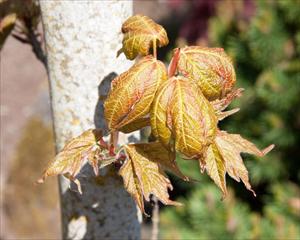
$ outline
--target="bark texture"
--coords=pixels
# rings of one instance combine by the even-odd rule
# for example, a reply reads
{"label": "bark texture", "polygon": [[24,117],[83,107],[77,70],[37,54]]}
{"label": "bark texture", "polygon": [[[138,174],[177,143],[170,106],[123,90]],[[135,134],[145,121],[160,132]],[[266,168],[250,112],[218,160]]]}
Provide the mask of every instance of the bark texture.
{"label": "bark texture", "polygon": [[[121,48],[121,25],[132,13],[132,2],[114,0],[104,1],[40,0],[46,44],[52,103],[57,150],[61,149],[67,140],[78,135],[83,131],[92,128],[99,127],[104,128],[105,124],[103,120],[103,96],[107,94],[112,78],[116,75],[128,69],[132,63],[128,61],[122,56],[116,58],[117,50]],[[60,177],[63,239],[140,239],[140,226],[136,206],[131,198],[124,189],[120,178],[113,169],[102,171],[100,176],[96,178],[89,167],[85,166],[79,177],[82,184],[83,196],[76,192],[73,188],[69,189],[69,182],[64,178]],[[126,136],[120,136],[121,140],[125,141]],[[131,141],[136,139],[132,135]]]}

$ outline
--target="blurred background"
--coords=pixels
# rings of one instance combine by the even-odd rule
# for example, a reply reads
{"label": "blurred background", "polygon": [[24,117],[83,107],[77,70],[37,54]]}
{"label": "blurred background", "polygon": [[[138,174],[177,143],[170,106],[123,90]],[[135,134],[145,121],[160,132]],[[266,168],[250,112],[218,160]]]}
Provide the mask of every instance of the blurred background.
{"label": "blurred background", "polygon": [[[221,128],[233,133],[238,133],[257,144],[261,148],[273,143],[276,145],[275,149],[263,159],[245,155],[244,160],[249,172],[252,185],[257,194],[256,199],[242,185],[227,178],[230,194],[224,201],[220,200],[221,194],[213,182],[199,172],[198,167],[188,161],[178,160],[184,172],[199,182],[187,183],[170,176],[175,188],[170,197],[184,203],[184,207],[178,208],[161,206],[160,219],[160,239],[300,239],[300,67],[300,0],[199,0],[141,1],[135,0],[133,12],[147,15],[165,27],[171,41],[167,47],[159,50],[159,58],[167,62],[171,57],[171,49],[177,46],[193,45],[221,47],[233,58],[237,74],[237,86],[246,89],[242,98],[234,101],[229,108],[240,107],[240,112],[221,122]],[[28,22],[41,32],[38,7],[29,0],[0,0],[0,18],[9,15],[5,27],[1,20],[0,46],[1,50],[1,200],[1,239],[58,239],[60,235],[59,222],[59,209],[56,178],[50,178],[42,187],[33,185],[47,163],[54,155],[54,147],[50,113],[47,78],[44,66],[35,56],[30,45],[22,42],[11,35],[5,37],[11,29],[9,22],[15,16]],[[150,221],[146,219],[142,238],[147,239],[147,227]]]}

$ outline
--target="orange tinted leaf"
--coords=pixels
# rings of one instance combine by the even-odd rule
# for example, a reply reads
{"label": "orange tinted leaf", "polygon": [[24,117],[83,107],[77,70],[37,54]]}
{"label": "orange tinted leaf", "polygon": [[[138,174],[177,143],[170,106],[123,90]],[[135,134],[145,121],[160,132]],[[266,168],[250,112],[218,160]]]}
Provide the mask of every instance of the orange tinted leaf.
{"label": "orange tinted leaf", "polygon": [[176,175],[186,181],[189,181],[188,177],[183,174],[178,167],[175,160],[176,160],[176,156],[174,152],[171,152],[164,148],[160,142],[151,142],[149,143],[145,143],[135,144],[136,148],[138,149],[140,153],[148,159],[150,159],[154,161],[160,165],[162,169],[166,170]]}
{"label": "orange tinted leaf", "polygon": [[167,126],[167,110],[169,102],[170,99],[173,93],[173,90],[175,85],[170,82],[172,81],[165,81],[159,88],[153,102],[150,113],[151,127],[153,135],[167,148],[169,147],[171,136],[171,132],[169,128]]}
{"label": "orange tinted leaf", "polygon": [[226,93],[230,91],[235,83],[236,77],[233,65],[231,60],[222,48],[208,48],[196,46],[187,47],[180,49],[180,54],[178,64],[177,66],[179,71],[184,75],[194,80],[200,88],[205,97],[210,100],[214,100],[223,97]]}
{"label": "orange tinted leaf", "polygon": [[124,133],[130,133],[134,131],[138,130],[147,126],[150,126],[150,119],[146,117],[144,118],[140,118],[126,125],[119,129],[119,131],[120,131]]}
{"label": "orange tinted leaf", "polygon": [[141,211],[144,213],[144,206],[143,195],[140,183],[138,178],[135,172],[132,160],[131,159],[127,159],[119,171],[119,173],[122,177],[123,178],[124,186],[127,191],[135,200]]}
{"label": "orange tinted leaf", "polygon": [[218,118],[219,121],[223,120],[223,119],[236,113],[240,110],[239,108],[235,108],[233,109],[228,111],[218,112],[216,114]]}
{"label": "orange tinted leaf", "polygon": [[240,88],[236,89],[227,94],[224,98],[220,99],[217,99],[213,101],[211,101],[212,106],[213,104],[214,109],[218,111],[222,111],[227,108],[232,101],[236,98],[237,98],[241,97],[244,90],[243,88]]}
{"label": "orange tinted leaf", "polygon": [[[172,186],[169,179],[165,175],[160,166],[158,162],[160,160],[155,156],[153,156],[145,151],[145,144],[132,144],[128,145],[125,145],[124,148],[126,152],[127,158],[125,165],[121,168],[120,173],[124,180],[125,187],[128,191],[136,200],[140,208],[144,213],[143,205],[140,201],[141,198],[139,190],[140,188],[146,201],[150,201],[150,194],[155,195],[162,203],[172,205],[180,205],[180,204],[169,199],[168,189],[172,190]],[[127,166],[131,163],[131,167]],[[135,176],[136,176],[138,181],[137,182]]]}
{"label": "orange tinted leaf", "polygon": [[149,111],[156,92],[160,83],[167,79],[167,73],[164,64],[151,56],[146,56],[127,71],[114,79],[112,83],[112,88],[104,104],[105,109],[104,113],[110,130],[117,130],[134,121],[147,115]]}
{"label": "orange tinted leaf", "polygon": [[231,148],[233,149],[237,152],[242,153],[240,152],[252,154],[257,156],[262,157],[272,150],[274,148],[274,144],[273,144],[262,150],[258,149],[253,143],[243,138],[238,134],[230,134],[225,131],[219,131],[215,140],[224,143],[226,142],[233,147]]}
{"label": "orange tinted leaf", "polygon": [[227,94],[224,98],[215,100],[211,102],[215,110],[217,116],[219,120],[222,120],[227,117],[239,111],[239,108],[237,108],[227,111],[222,111],[228,107],[228,106],[234,99],[242,96],[242,93],[244,89],[240,88],[235,90],[234,90]]}
{"label": "orange tinted leaf", "polygon": [[[204,160],[205,164],[204,168],[206,169],[207,173],[212,179],[218,187],[222,190],[223,194],[223,199],[227,194],[226,182],[225,175],[226,173],[224,160],[223,159],[216,145],[215,144],[211,144],[206,153],[206,155]],[[203,164],[200,160],[200,166],[203,167],[201,165]]]}
{"label": "orange tinted leaf", "polygon": [[[57,155],[53,161],[49,164],[47,168],[44,172],[42,178],[37,181],[41,183],[49,176],[54,176],[59,174],[63,174],[71,180],[75,181],[76,177],[85,163],[88,162],[93,168],[96,175],[98,172],[98,161],[102,159],[101,155],[107,150],[104,149],[97,144],[102,138],[102,134],[101,130],[97,129],[91,129],[86,131],[79,136],[74,138],[68,142],[65,146]],[[112,162],[116,160],[114,159]]]}
{"label": "orange tinted leaf", "polygon": [[249,180],[248,172],[239,153],[243,152],[253,154],[259,156],[263,156],[273,149],[274,145],[270,145],[270,146],[263,150],[259,150],[254,144],[244,139],[238,134],[229,134],[226,132],[222,131],[218,133],[215,141],[218,149],[224,161],[227,173],[234,179],[239,182],[241,179],[248,190],[252,191],[255,196],[255,192],[252,189]]}
{"label": "orange tinted leaf", "polygon": [[151,47],[155,41],[159,47],[167,45],[169,41],[165,29],[160,25],[154,22],[153,20],[146,16],[140,15],[136,15],[131,17],[125,21],[122,27],[122,31],[124,34],[123,45],[122,50],[128,59],[132,60],[139,54],[144,55],[148,55]]}
{"label": "orange tinted leaf", "polygon": [[215,115],[214,110],[210,104],[195,84],[189,80],[183,77],[174,77],[169,80],[174,86],[173,92],[168,105],[168,125],[173,134],[175,142],[175,149],[189,158],[199,158],[202,154],[213,141],[215,137],[217,124],[217,119]]}

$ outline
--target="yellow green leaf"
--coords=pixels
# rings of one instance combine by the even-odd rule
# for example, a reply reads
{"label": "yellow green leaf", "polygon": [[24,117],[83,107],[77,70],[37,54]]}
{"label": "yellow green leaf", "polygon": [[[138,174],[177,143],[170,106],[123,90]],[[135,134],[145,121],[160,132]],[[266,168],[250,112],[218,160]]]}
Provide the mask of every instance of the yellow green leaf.
{"label": "yellow green leaf", "polygon": [[252,154],[259,156],[263,156],[273,149],[274,145],[271,145],[263,150],[259,150],[254,144],[243,138],[237,134],[229,134],[224,131],[220,131],[217,135],[215,142],[218,149],[224,161],[226,170],[230,177],[238,181],[242,180],[247,189],[253,192],[254,196],[256,194],[252,189],[249,180],[248,172],[246,168],[240,155],[241,152]]}
{"label": "yellow green leaf", "polygon": [[168,105],[167,121],[168,125],[172,132],[175,142],[175,149],[189,158],[199,158],[202,154],[213,141],[215,137],[217,125],[217,119],[213,108],[203,95],[198,87],[193,82],[186,78],[182,77],[174,77],[168,81],[174,85],[173,92]]}
{"label": "yellow green leaf", "polygon": [[154,22],[153,20],[146,16],[140,15],[135,15],[126,20],[122,26],[122,31],[124,35],[123,42],[123,46],[121,50],[125,54],[128,59],[133,60],[139,54],[144,55],[144,56],[149,54],[150,49],[153,45],[153,43],[159,47],[167,45],[169,41],[165,29],[160,25]]}
{"label": "yellow green leaf", "polygon": [[151,142],[149,143],[145,143],[135,144],[136,148],[144,156],[148,159],[151,159],[157,163],[158,163],[161,168],[162,169],[166,170],[176,175],[186,181],[190,179],[182,173],[178,167],[175,160],[176,160],[176,154],[173,152],[168,151],[160,142]]}
{"label": "yellow green leaf", "polygon": [[217,135],[216,139],[217,143],[218,141],[223,143],[227,146],[224,142],[227,142],[228,146],[230,145],[232,149],[239,153],[243,152],[244,153],[252,154],[257,156],[262,157],[272,150],[275,147],[274,143],[262,150],[258,149],[253,143],[243,138],[238,134],[230,134],[225,131],[219,131]]}
{"label": "yellow green leaf", "polygon": [[173,90],[175,85],[169,80],[161,84],[154,99],[150,112],[151,127],[153,135],[167,148],[169,147],[171,136],[171,132],[169,128],[167,126],[167,110],[169,102],[170,99],[173,93]]}
{"label": "yellow green leaf", "polygon": [[[98,144],[102,141],[102,131],[98,129],[90,129],[81,134],[81,135],[70,140],[64,147],[57,155],[54,160],[50,163],[44,172],[42,178],[37,182],[42,183],[48,176],[54,176],[59,174],[63,174],[70,179],[74,181],[76,177],[85,163],[88,162],[93,168],[96,175],[98,172],[98,161],[104,161],[101,166],[107,165],[107,159],[103,157],[105,152],[109,150]],[[111,162],[115,161],[115,159],[108,158],[112,161]]]}
{"label": "yellow green leaf", "polygon": [[195,46],[181,48],[177,67],[180,73],[194,80],[200,88],[205,97],[209,100],[214,100],[223,97],[226,93],[230,91],[235,83],[236,77],[232,61],[222,48],[210,48]]}
{"label": "yellow green leaf", "polygon": [[120,131],[124,133],[130,133],[134,131],[138,130],[147,126],[150,126],[150,119],[147,117],[143,118],[140,118],[133,121],[126,125],[121,128],[119,128],[119,132]]}
{"label": "yellow green leaf", "polygon": [[147,56],[133,66],[127,71],[115,78],[112,83],[112,88],[104,104],[104,112],[107,123],[110,130],[117,130],[134,121],[147,115],[149,111],[156,92],[160,83],[167,79],[167,73],[164,64],[151,56]]}
{"label": "yellow green leaf", "polygon": [[227,111],[222,111],[228,107],[228,106],[234,99],[242,96],[242,93],[244,89],[240,88],[239,88],[228,93],[224,98],[215,100],[210,102],[215,110],[217,116],[219,121],[239,111],[239,108],[237,108]]}
{"label": "yellow green leaf", "polygon": [[126,190],[134,197],[142,211],[144,212],[143,205],[145,205],[141,201],[141,191],[146,201],[150,201],[150,195],[152,194],[156,196],[162,203],[170,205],[180,205],[180,204],[169,199],[168,189],[172,190],[172,186],[169,180],[164,173],[159,163],[160,159],[156,156],[153,156],[149,151],[148,153],[149,148],[144,146],[146,144],[131,144],[129,145],[125,145],[124,148],[127,158],[124,164],[120,170],[120,173],[123,178],[125,185]]}
{"label": "yellow green leaf", "polygon": [[141,211],[144,213],[144,206],[143,195],[140,183],[138,178],[135,172],[132,160],[131,159],[127,159],[120,169],[119,173],[122,177],[123,178],[124,186],[127,191],[135,200]]}
{"label": "yellow green leaf", "polygon": [[[225,175],[226,173],[224,160],[223,159],[216,145],[217,144],[212,143],[209,147],[205,155],[205,160],[204,158],[205,165],[204,167],[208,174],[219,188],[221,189],[223,194],[224,199],[227,194],[226,182]],[[200,160],[200,166],[203,164]]]}

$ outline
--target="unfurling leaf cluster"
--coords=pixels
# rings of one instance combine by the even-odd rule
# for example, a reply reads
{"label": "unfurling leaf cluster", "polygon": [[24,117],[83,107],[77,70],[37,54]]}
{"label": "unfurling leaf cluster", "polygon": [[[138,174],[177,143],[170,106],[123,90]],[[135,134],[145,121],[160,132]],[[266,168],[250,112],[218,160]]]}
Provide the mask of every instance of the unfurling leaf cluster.
{"label": "unfurling leaf cluster", "polygon": [[255,194],[251,187],[247,170],[240,155],[241,152],[263,156],[272,149],[273,144],[263,150],[259,150],[255,145],[236,134],[231,134],[219,129],[218,122],[232,114],[236,113],[239,109],[225,110],[232,100],[241,96],[243,89],[234,89],[236,77],[232,61],[221,48],[206,48],[198,46],[190,46],[174,49],[172,59],[167,69],[163,62],[158,60],[156,54],[156,48],[164,46],[169,42],[166,32],[162,27],[146,16],[136,15],[128,19],[121,28],[124,35],[123,46],[119,53],[123,52],[128,59],[132,60],[138,57],[137,62],[129,69],[115,78],[111,84],[111,89],[104,103],[104,114],[111,136],[115,136],[119,132],[128,133],[149,126],[156,141],[150,143],[128,144],[120,147],[105,143],[99,130],[89,130],[78,137],[70,141],[51,164],[45,172],[43,178],[57,174],[64,174],[72,180],[78,181],[76,177],[85,162],[90,163],[97,175],[98,168],[117,161],[121,166],[119,172],[123,179],[126,190],[131,194],[140,208],[144,213],[144,200],[149,201],[151,194],[156,196],[163,204],[180,205],[169,199],[168,190],[172,190],[172,185],[164,171],[169,171],[186,181],[190,180],[178,168],[176,162],[176,154],[180,155],[182,159],[198,161],[201,172],[206,172],[221,190],[224,198],[227,193],[225,177],[226,173],[237,181],[242,181],[247,189]]}

